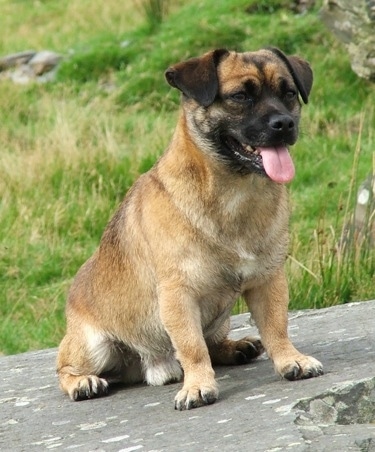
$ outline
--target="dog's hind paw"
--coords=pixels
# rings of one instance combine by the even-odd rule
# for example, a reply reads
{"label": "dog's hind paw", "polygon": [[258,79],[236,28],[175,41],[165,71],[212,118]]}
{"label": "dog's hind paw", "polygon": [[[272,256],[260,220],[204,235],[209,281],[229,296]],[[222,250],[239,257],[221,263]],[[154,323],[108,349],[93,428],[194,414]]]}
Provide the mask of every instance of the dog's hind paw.
{"label": "dog's hind paw", "polygon": [[218,343],[211,344],[209,349],[212,363],[216,365],[238,365],[250,363],[252,361],[264,352],[264,347],[259,339],[251,336],[247,336],[239,340],[234,340],[227,338]]}
{"label": "dog's hind paw", "polygon": [[264,352],[264,348],[260,340],[255,338],[249,337],[244,337],[243,339],[236,341],[236,347],[235,356],[236,364],[245,364],[249,363],[255,359],[259,356]]}
{"label": "dog's hind paw", "polygon": [[72,400],[78,401],[104,396],[108,394],[109,386],[108,382],[104,379],[94,375],[78,377],[79,379],[76,384],[75,388],[72,389],[69,394]]}

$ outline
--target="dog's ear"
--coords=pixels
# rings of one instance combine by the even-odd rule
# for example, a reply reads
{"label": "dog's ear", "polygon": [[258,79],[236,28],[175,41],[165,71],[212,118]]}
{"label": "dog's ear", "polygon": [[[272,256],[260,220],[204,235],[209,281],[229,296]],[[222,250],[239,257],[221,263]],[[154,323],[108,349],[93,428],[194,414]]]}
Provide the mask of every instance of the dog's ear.
{"label": "dog's ear", "polygon": [[285,63],[289,70],[298,89],[302,99],[305,104],[309,103],[308,102],[308,97],[311,91],[312,86],[313,82],[313,73],[310,66],[308,62],[295,55],[291,56],[286,56],[281,50],[272,47],[267,49],[271,51],[276,55]]}
{"label": "dog's ear", "polygon": [[193,99],[205,107],[212,104],[218,92],[219,86],[217,71],[217,67],[220,61],[225,55],[229,54],[229,51],[222,49],[217,49],[197,58],[193,58],[170,67],[165,73],[166,81],[173,87],[177,88],[187,97]]}
{"label": "dog's ear", "polygon": [[302,59],[297,56],[289,56],[288,60],[293,70],[291,71],[293,78],[300,93],[302,99],[305,104],[309,103],[308,102],[308,98],[313,84],[313,73],[311,68],[308,62]]}

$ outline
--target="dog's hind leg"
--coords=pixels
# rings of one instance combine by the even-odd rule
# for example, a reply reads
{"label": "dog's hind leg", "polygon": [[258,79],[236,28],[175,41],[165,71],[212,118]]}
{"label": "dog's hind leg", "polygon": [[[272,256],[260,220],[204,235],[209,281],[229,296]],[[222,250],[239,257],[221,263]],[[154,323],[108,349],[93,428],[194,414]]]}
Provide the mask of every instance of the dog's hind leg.
{"label": "dog's hind leg", "polygon": [[68,332],[60,344],[57,362],[57,371],[61,389],[69,395],[71,399],[77,401],[107,395],[110,382],[136,382],[142,380],[140,361],[130,355],[126,357],[126,352],[118,341],[86,324],[81,331]]}
{"label": "dog's hind leg", "polygon": [[[69,395],[71,399],[77,401],[102,396],[107,394],[109,385],[107,379],[99,377],[99,372],[103,367],[104,361],[100,365],[95,358],[95,351],[91,347],[91,351],[87,341],[81,341],[75,336],[68,333],[61,342],[59,349],[57,361],[57,373],[59,378],[60,388]],[[101,350],[104,351],[103,345]]]}

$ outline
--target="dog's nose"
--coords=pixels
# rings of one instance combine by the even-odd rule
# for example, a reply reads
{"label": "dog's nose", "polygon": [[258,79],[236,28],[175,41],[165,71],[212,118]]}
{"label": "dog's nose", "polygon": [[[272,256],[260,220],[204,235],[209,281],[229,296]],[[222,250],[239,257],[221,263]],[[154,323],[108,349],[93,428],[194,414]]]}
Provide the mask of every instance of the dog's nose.
{"label": "dog's nose", "polygon": [[269,125],[272,130],[279,132],[292,132],[295,126],[295,123],[292,117],[288,115],[276,114],[272,116],[271,116],[269,120]]}

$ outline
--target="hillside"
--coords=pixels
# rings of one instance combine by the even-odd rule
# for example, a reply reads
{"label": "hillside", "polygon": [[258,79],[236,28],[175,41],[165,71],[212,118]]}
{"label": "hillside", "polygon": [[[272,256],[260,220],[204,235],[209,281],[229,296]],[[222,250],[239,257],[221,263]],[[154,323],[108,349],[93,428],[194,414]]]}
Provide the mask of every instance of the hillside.
{"label": "hillside", "polygon": [[144,10],[141,0],[130,2],[74,0],[29,2],[1,1],[0,29],[2,33],[0,55],[31,49],[49,49],[65,56],[53,83],[17,85],[0,78],[0,317],[0,352],[11,353],[57,345],[64,331],[64,307],[67,290],[76,271],[97,246],[107,221],[136,177],[149,168],[167,145],[175,124],[179,101],[178,94],[165,83],[163,72],[169,65],[213,48],[225,47],[238,50],[251,50],[270,45],[279,47],[286,53],[296,53],[309,60],[313,68],[315,80],[309,104],[304,107],[300,140],[292,150],[298,173],[290,188],[292,204],[292,241],[288,263],[291,289],[291,308],[321,307],[349,301],[374,298],[374,251],[358,246],[343,254],[336,249],[342,229],[353,209],[357,185],[372,171],[374,154],[375,92],[374,85],[358,78],[351,70],[347,55],[341,44],[332,37],[319,20],[319,1],[314,9],[303,15],[296,14],[290,6],[291,1],[197,0],[173,2],[159,23],[154,14]]}

